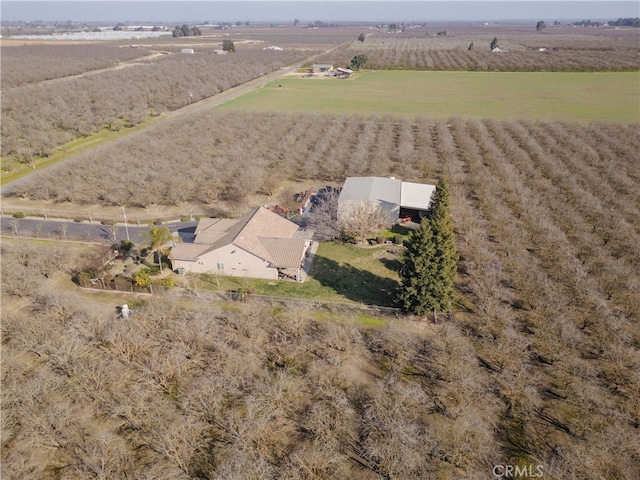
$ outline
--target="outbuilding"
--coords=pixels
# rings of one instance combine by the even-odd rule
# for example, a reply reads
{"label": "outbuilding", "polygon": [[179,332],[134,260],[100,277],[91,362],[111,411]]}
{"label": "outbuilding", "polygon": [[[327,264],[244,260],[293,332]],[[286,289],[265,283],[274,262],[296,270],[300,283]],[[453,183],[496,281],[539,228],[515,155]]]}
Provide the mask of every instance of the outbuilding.
{"label": "outbuilding", "polygon": [[346,68],[342,68],[340,67],[336,69],[337,75],[342,78],[348,78],[353,72],[353,70]]}
{"label": "outbuilding", "polygon": [[314,64],[312,68],[314,72],[326,73],[330,73],[333,72],[334,68],[332,64]]}
{"label": "outbuilding", "polygon": [[419,222],[429,209],[431,202],[431,198],[435,190],[436,185],[407,182],[402,181],[393,177],[347,177],[338,199],[338,217],[340,221],[348,222],[350,215],[357,210],[357,206],[363,204],[372,204],[383,214],[388,216],[396,223],[402,218],[410,217],[414,222]]}

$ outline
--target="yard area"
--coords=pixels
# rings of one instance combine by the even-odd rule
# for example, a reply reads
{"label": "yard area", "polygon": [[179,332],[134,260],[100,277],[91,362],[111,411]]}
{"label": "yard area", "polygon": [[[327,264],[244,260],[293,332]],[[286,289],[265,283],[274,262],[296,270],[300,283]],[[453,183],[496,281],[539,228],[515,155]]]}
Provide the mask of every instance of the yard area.
{"label": "yard area", "polygon": [[379,245],[371,247],[361,247],[331,242],[321,242],[309,275],[304,283],[281,281],[272,281],[210,275],[200,275],[190,279],[197,288],[227,291],[248,289],[255,294],[333,302],[350,302],[384,306],[393,306],[394,292],[398,285],[398,276],[402,247],[397,245]]}

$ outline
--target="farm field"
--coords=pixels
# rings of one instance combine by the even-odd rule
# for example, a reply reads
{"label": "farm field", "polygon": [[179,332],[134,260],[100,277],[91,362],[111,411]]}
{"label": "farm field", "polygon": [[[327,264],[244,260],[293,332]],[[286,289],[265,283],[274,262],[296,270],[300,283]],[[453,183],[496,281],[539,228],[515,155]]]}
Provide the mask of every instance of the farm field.
{"label": "farm field", "polygon": [[[185,131],[197,137],[211,125],[226,126],[200,144],[198,162],[207,151],[213,173],[194,174],[208,181],[192,192],[211,192],[222,165],[308,179],[337,180],[348,174],[394,175],[420,182],[447,176],[460,261],[453,317],[433,326],[385,317],[365,319],[353,313],[280,304],[202,303],[194,299],[130,299],[136,315],[129,322],[116,317],[111,303],[97,302],[51,283],[53,279],[70,284],[70,266],[61,246],[45,250],[3,240],[2,284],[3,304],[16,307],[3,314],[3,441],[3,478],[21,478],[25,468],[43,478],[63,465],[85,474],[108,467],[110,477],[160,471],[175,478],[203,475],[245,476],[261,465],[260,476],[293,477],[302,468],[313,468],[319,478],[378,478],[382,474],[400,478],[486,479],[495,463],[539,464],[546,477],[554,479],[634,478],[636,459],[640,457],[638,397],[640,288],[639,171],[640,129],[639,124],[509,121],[452,118],[444,121],[417,119],[213,111],[184,124]],[[133,151],[131,142],[115,144],[120,155],[141,160],[128,166],[152,185],[164,178],[190,178],[186,151],[192,141],[172,151],[165,142],[146,142],[142,131],[136,144],[151,157],[182,160],[154,164]],[[80,202],[95,193],[107,201],[119,192],[102,190],[101,174],[78,168],[98,163],[86,159],[53,168],[31,186],[34,196],[54,179],[83,179],[85,189],[73,193]],[[348,297],[347,270],[366,280],[358,255],[345,262],[345,252],[332,251],[322,269],[327,275],[315,292],[330,288]],[[141,185],[127,186],[124,195],[140,195]],[[97,152],[113,171],[116,159]],[[168,201],[177,195],[158,183]],[[224,163],[215,163],[214,149],[219,147]],[[352,152],[351,162],[344,162],[344,150]],[[179,173],[170,164],[187,168]]]}
{"label": "farm field", "polygon": [[609,121],[638,122],[640,118],[637,106],[640,102],[640,72],[611,73],[503,72],[446,72],[376,71],[356,73],[352,79],[320,78],[316,79],[282,78],[248,94],[227,103],[218,108],[263,111],[282,110],[308,112],[367,114],[424,115],[435,118],[444,118],[453,116],[482,118],[580,121]]}
{"label": "farm field", "polygon": [[[640,35],[637,28],[619,30],[563,27],[550,27],[541,33],[535,31],[535,25],[493,25],[488,27],[465,25],[444,25],[438,30],[426,27],[413,28],[391,35],[383,29],[367,34],[365,41],[345,44],[328,54],[320,56],[317,63],[332,63],[338,66],[347,66],[355,54],[364,53],[369,57],[368,67],[377,70],[482,71],[521,72],[547,71],[552,72],[638,71],[638,43]],[[489,45],[494,38],[498,40],[499,53],[490,51]]]}
{"label": "farm field", "polygon": [[[17,203],[24,205],[30,201],[51,202],[83,211],[85,206],[123,207],[144,210],[164,205],[171,207],[185,206],[185,213],[206,213],[215,208],[220,211],[235,212],[250,205],[286,201],[281,195],[287,182],[293,182],[303,190],[329,182],[342,183],[347,176],[396,176],[410,181],[435,182],[447,166],[437,153],[442,141],[448,141],[452,118],[437,119],[421,116],[412,119],[406,116],[265,112],[261,113],[234,109],[213,110],[192,115],[187,119],[169,119],[153,127],[77,155],[61,164],[39,171],[3,187],[5,209]],[[629,148],[640,141],[639,123],[589,123],[521,120],[465,119],[459,117],[460,125],[489,125],[496,133],[487,138],[489,151],[503,148],[508,159],[519,144],[514,136],[529,132],[538,151],[529,153],[534,163],[543,158],[565,158],[579,163],[582,150],[589,151],[593,162],[602,157],[622,165],[619,174],[629,178],[621,180],[625,193],[638,178],[636,150]],[[121,182],[121,172],[130,171],[127,183]],[[515,139],[505,145],[503,138]],[[343,152],[349,152],[347,162]]]}
{"label": "farm field", "polygon": [[[638,113],[637,31],[585,29],[586,34],[539,34],[472,26],[437,37],[434,28],[396,36],[378,31],[364,42],[377,71],[359,73],[353,81],[284,78],[227,106],[170,118],[80,153],[3,186],[3,207],[35,205],[80,212],[91,208],[153,215],[165,211],[236,216],[253,205],[283,203],[299,190],[343,182],[347,176],[390,176],[426,184],[447,178],[459,260],[452,314],[440,312],[437,323],[410,316],[395,317],[322,304],[322,300],[392,304],[400,261],[397,245],[367,249],[332,242],[321,245],[309,283],[244,282],[202,276],[189,285],[202,292],[204,283],[234,289],[248,284],[259,294],[311,298],[309,305],[285,300],[209,301],[197,291],[172,289],[163,296],[87,293],[70,281],[77,269],[106,247],[6,237],[1,241],[2,349],[2,442],[0,473],[3,479],[121,478],[386,479],[486,480],[495,477],[495,465],[520,465],[548,480],[636,480],[640,461],[640,123]],[[232,57],[168,55],[154,65],[137,66],[93,79],[68,79],[49,90],[23,83],[44,81],[43,72],[16,75],[2,105],[14,117],[2,133],[8,154],[33,155],[106,126],[114,129],[184,105],[191,78],[184,70],[197,71],[199,99],[311,53],[264,57],[259,42]],[[105,50],[100,61],[47,66],[47,78],[63,79],[87,65],[101,69],[106,61],[140,60]],[[512,54],[503,56],[466,50],[469,41],[484,44],[496,34]],[[330,30],[293,40],[303,50],[334,44]],[[254,41],[284,41],[287,31],[247,30],[240,34]],[[355,41],[313,62],[349,60],[360,49]],[[127,302],[134,313],[127,320],[118,316],[114,307]],[[540,56],[537,49],[542,42],[559,53]],[[391,71],[389,67],[459,71]],[[40,103],[48,103],[40,119],[33,118]],[[56,126],[56,107],[65,123]],[[562,72],[528,72],[545,67]]]}

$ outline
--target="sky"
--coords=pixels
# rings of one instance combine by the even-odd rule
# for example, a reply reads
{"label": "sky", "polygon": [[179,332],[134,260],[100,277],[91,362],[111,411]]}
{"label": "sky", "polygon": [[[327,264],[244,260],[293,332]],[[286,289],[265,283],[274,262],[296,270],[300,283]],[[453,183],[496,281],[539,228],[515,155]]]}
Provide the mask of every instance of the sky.
{"label": "sky", "polygon": [[181,21],[204,22],[292,22],[294,18],[304,23],[320,20],[325,22],[354,21],[373,22],[424,21],[428,22],[447,21],[472,21],[476,22],[510,20],[601,20],[640,16],[640,1],[594,0],[545,1],[535,0],[439,0],[380,1],[370,0],[288,0],[282,1],[260,0],[211,1],[141,0],[136,1],[120,0],[78,0],[70,1],[48,0],[2,0],[0,4],[0,20],[5,21],[19,21],[130,22],[177,22]]}

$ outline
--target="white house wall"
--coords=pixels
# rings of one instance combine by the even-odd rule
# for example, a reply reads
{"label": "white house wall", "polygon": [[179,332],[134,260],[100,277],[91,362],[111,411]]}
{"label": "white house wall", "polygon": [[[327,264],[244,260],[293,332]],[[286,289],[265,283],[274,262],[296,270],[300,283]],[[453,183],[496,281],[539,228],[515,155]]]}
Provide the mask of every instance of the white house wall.
{"label": "white house wall", "polygon": [[269,267],[269,263],[251,254],[246,251],[231,244],[201,255],[197,261],[174,260],[173,264],[174,269],[183,268],[189,273],[219,273],[220,275],[242,277],[269,279],[278,279],[278,274],[277,269]]}

